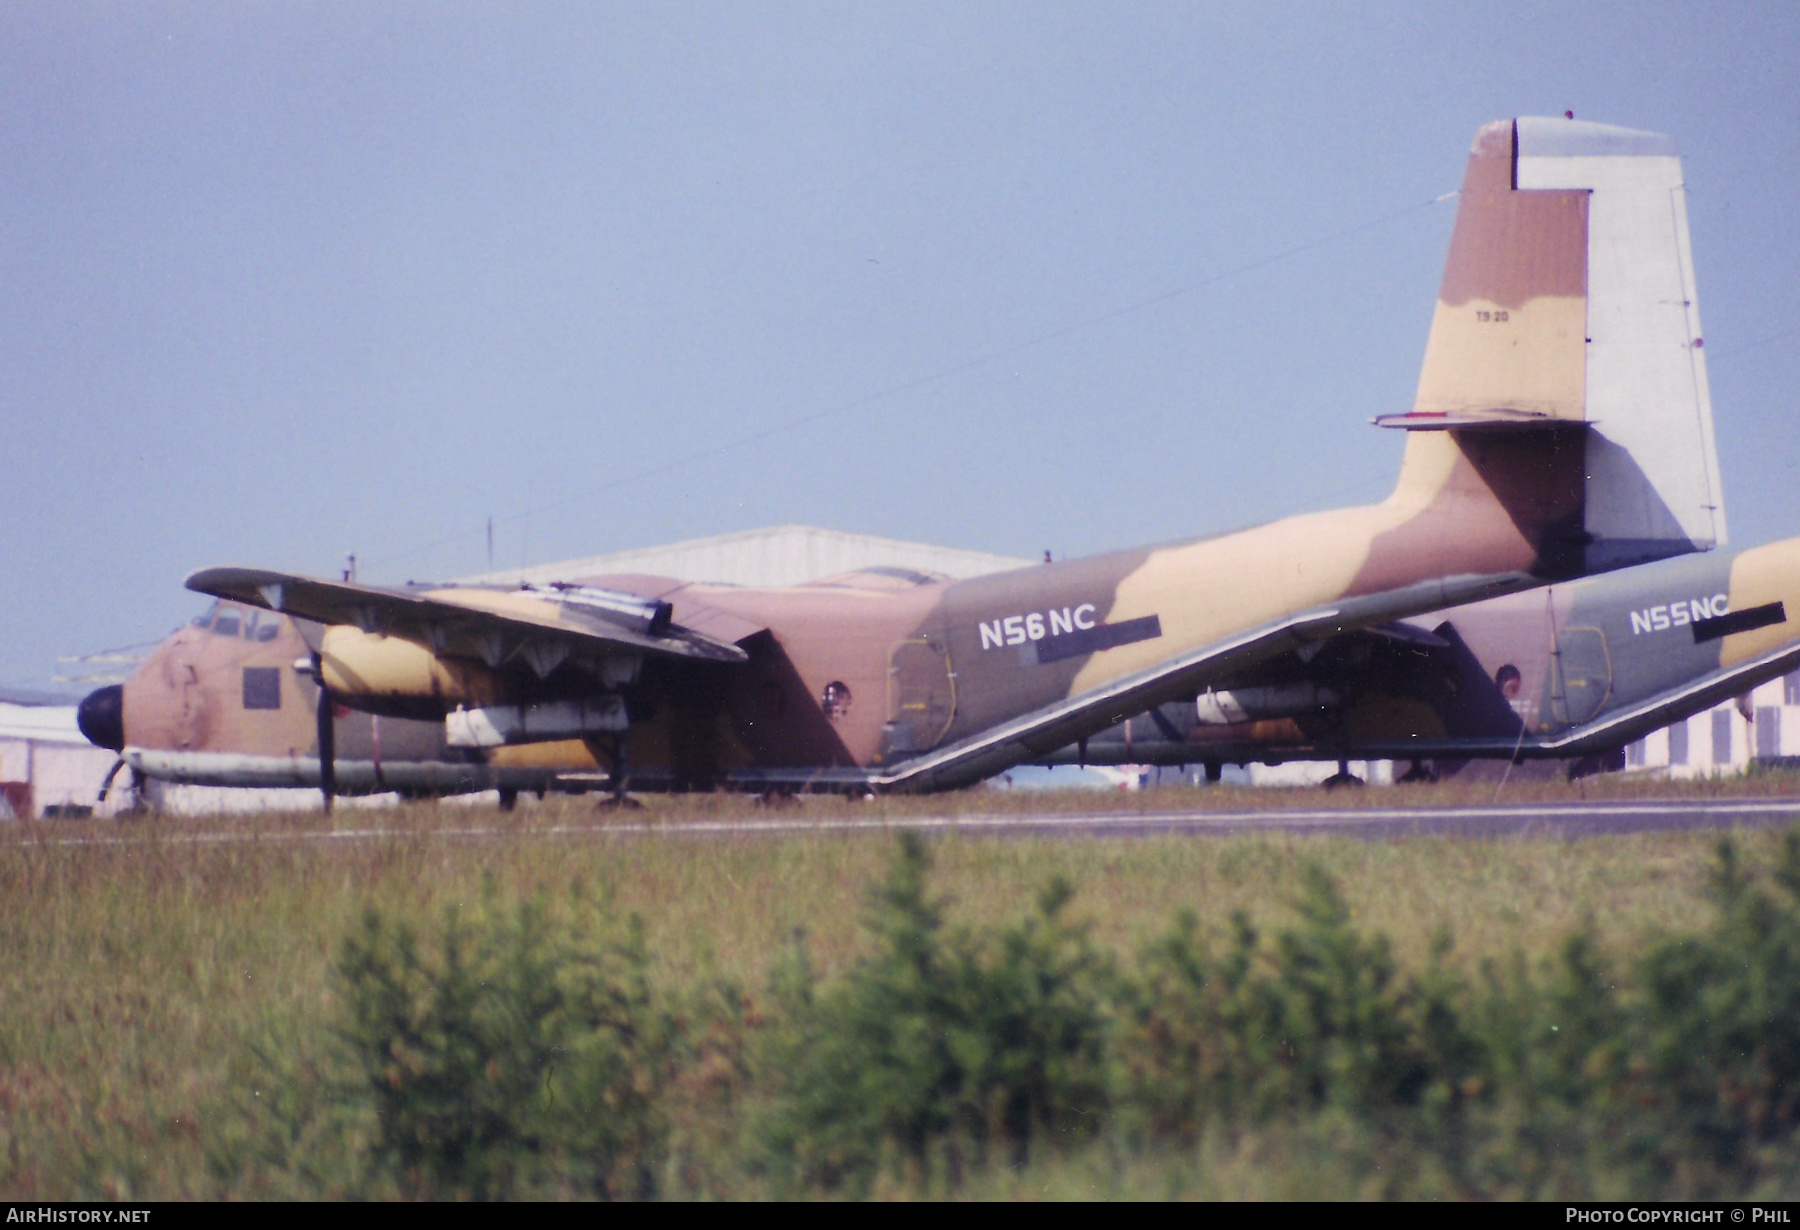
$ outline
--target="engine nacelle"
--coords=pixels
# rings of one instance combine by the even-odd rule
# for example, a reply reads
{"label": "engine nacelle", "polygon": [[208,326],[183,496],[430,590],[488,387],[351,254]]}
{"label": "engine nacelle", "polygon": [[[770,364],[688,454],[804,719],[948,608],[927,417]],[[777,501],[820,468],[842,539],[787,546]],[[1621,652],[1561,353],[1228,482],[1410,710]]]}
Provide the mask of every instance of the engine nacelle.
{"label": "engine nacelle", "polygon": [[322,681],[333,694],[354,705],[358,702],[404,702],[408,710],[434,710],[439,716],[461,706],[478,707],[494,703],[502,697],[501,681],[483,664],[461,659],[440,657],[424,646],[403,638],[364,632],[351,625],[333,625],[325,630],[320,647]]}
{"label": "engine nacelle", "polygon": [[524,705],[492,706],[484,708],[458,708],[445,716],[447,746],[470,748],[491,748],[505,745],[561,741],[624,732],[630,727],[629,716],[623,698],[615,693],[581,699]]}
{"label": "engine nacelle", "polygon": [[1196,718],[1203,725],[1236,725],[1248,722],[1287,717],[1338,706],[1343,698],[1331,688],[1312,683],[1291,683],[1229,690],[1210,690],[1199,695],[1196,702]]}

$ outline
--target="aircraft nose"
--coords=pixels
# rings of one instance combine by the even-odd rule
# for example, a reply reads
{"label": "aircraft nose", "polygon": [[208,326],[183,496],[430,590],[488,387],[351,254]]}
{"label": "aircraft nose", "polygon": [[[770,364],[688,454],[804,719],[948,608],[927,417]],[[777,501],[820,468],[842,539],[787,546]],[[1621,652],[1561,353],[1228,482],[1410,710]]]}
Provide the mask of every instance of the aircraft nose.
{"label": "aircraft nose", "polygon": [[122,751],[125,744],[123,721],[123,685],[114,684],[97,689],[83,699],[77,708],[77,724],[82,734],[92,743],[99,747],[115,751]]}

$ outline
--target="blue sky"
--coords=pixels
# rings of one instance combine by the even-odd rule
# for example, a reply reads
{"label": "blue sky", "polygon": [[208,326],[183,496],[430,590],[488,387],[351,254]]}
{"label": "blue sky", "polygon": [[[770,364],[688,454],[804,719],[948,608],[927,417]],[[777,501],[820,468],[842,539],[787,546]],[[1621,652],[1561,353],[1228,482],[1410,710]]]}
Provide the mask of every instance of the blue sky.
{"label": "blue sky", "polygon": [[63,1],[0,6],[0,419],[6,438],[0,684],[41,685],[60,656],[157,638],[200,606],[179,580],[199,566],[238,562],[330,573],[354,550],[369,581],[458,575],[486,566],[485,519],[496,518],[496,564],[539,561],[791,521],[1031,556],[1093,552],[1383,496],[1401,446],[1366,420],[1410,405],[1454,205],[1430,201],[1456,187],[1473,130],[1494,117],[1558,113],[1672,133],[1681,145],[1732,539],[1742,545],[1800,533],[1800,449],[1791,402],[1800,374],[1800,5],[1770,4],[734,4],[730,5],[100,4]]}

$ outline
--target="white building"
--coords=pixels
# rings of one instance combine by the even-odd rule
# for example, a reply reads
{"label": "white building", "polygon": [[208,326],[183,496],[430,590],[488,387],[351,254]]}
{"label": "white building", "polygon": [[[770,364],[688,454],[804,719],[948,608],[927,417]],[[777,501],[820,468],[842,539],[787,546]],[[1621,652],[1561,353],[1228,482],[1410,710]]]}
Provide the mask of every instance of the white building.
{"label": "white building", "polygon": [[761,587],[788,587],[859,569],[887,567],[942,574],[958,579],[1029,566],[1032,560],[790,524],[489,573],[461,579],[466,582],[546,582],[606,574],[646,574],[694,581]]}
{"label": "white building", "polygon": [[1800,670],[1755,688],[1744,705],[1734,700],[1650,735],[1626,749],[1626,770],[1666,770],[1670,776],[1689,777],[1741,772],[1755,762],[1772,763],[1786,757],[1800,757]]}
{"label": "white building", "polygon": [[[34,818],[62,814],[84,814],[96,808],[97,788],[116,758],[113,752],[92,746],[77,728],[75,707],[66,705],[47,706],[0,703],[0,819]],[[123,789],[109,799],[105,810],[111,813],[123,805]]]}

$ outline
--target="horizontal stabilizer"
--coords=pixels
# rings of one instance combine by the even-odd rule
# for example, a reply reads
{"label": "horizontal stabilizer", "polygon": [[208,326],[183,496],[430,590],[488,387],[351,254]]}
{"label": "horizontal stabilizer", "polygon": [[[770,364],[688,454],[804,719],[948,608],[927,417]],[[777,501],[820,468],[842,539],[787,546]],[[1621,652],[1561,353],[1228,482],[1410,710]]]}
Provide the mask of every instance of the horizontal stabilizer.
{"label": "horizontal stabilizer", "polygon": [[1584,425],[1543,413],[1496,407],[1483,409],[1470,408],[1453,412],[1414,412],[1406,414],[1379,416],[1372,420],[1378,427],[1416,431],[1464,431],[1521,430],[1580,427]]}

